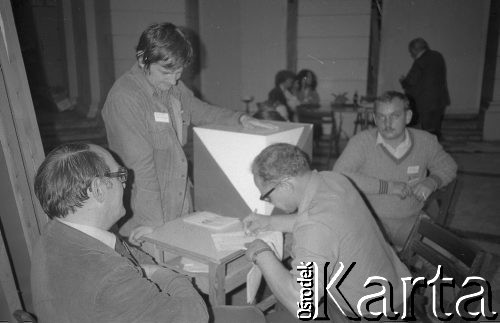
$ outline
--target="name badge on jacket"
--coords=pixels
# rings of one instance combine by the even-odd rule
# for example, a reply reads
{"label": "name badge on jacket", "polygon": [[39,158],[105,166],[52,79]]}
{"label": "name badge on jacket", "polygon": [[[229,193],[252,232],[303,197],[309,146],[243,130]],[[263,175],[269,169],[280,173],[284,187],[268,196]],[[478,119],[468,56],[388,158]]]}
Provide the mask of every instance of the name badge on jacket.
{"label": "name badge on jacket", "polygon": [[154,117],[156,122],[169,123],[170,123],[170,117],[168,113],[158,112],[154,112]]}

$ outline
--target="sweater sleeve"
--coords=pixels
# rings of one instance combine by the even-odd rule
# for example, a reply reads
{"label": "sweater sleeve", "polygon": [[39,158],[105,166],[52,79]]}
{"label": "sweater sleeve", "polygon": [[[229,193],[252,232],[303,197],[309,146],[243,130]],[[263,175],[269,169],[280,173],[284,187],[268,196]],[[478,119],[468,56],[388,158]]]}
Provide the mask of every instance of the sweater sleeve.
{"label": "sweater sleeve", "polygon": [[429,177],[433,179],[436,183],[438,188],[445,186],[451,182],[456,176],[458,167],[456,163],[452,157],[448,153],[444,151],[443,147],[440,145],[435,136],[431,136],[430,142],[428,146],[430,150],[429,162],[428,165]]}
{"label": "sweater sleeve", "polygon": [[366,194],[379,194],[381,186],[381,180],[375,177],[366,175],[361,172],[361,169],[367,157],[370,134],[367,132],[361,132],[361,133],[351,138],[340,156],[334,166],[333,171],[341,173],[350,179],[357,187],[360,190]]}
{"label": "sweater sleeve", "polygon": [[233,125],[238,125],[240,117],[244,114],[243,112],[235,111],[225,108],[214,106],[202,101],[195,97],[191,90],[186,87],[183,82],[179,82],[178,86],[181,93],[181,99],[183,108],[188,110],[192,117],[192,123],[197,126],[218,123],[216,124]]}
{"label": "sweater sleeve", "polygon": [[208,322],[208,316],[206,307],[201,297],[190,283],[188,279],[166,269],[161,269],[153,275],[152,280],[145,278],[137,268],[129,265],[120,265],[103,277],[98,291],[95,298],[95,310],[96,316],[95,321],[106,322]]}

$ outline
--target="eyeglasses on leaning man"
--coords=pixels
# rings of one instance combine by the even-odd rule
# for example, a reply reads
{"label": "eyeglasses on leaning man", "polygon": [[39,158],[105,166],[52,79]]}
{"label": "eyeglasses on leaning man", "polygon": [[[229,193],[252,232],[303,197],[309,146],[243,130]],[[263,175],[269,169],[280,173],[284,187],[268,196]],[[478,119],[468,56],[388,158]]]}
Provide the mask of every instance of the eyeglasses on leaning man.
{"label": "eyeglasses on leaning man", "polygon": [[117,172],[109,172],[109,171],[104,174],[105,177],[112,178],[117,178],[121,183],[126,185],[126,184],[128,177],[128,169],[124,167],[119,167]]}

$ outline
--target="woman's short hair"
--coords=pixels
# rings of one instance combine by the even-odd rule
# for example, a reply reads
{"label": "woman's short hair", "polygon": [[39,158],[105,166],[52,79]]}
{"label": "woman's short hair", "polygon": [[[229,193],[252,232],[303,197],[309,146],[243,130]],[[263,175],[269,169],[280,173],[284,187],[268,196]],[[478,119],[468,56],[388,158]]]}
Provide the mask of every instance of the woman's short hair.
{"label": "woman's short hair", "polygon": [[136,55],[137,59],[142,58],[146,71],[152,63],[158,63],[168,69],[175,70],[189,65],[193,57],[193,49],[191,43],[180,29],[173,24],[169,23],[158,23],[150,25],[141,35],[136,50]]}
{"label": "woman's short hair", "polygon": [[51,219],[55,217],[63,218],[70,213],[74,213],[76,209],[82,207],[84,202],[89,198],[87,190],[91,185],[93,179],[97,177],[102,177],[110,170],[104,159],[95,152],[90,150],[89,145],[84,143],[71,143],[61,145],[50,152],[40,166],[37,171],[34,182],[35,193],[44,211]]}
{"label": "woman's short hair", "polygon": [[265,182],[275,182],[288,177],[293,177],[301,175],[310,170],[310,160],[308,155],[296,146],[285,143],[278,143],[269,146],[262,151],[253,161],[251,170],[253,174]]}

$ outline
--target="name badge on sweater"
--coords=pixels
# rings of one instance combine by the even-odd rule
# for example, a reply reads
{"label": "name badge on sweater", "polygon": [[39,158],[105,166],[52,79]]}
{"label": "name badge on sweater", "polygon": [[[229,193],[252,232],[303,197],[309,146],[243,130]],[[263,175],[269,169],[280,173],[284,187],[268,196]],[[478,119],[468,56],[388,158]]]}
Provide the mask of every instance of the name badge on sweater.
{"label": "name badge on sweater", "polygon": [[419,167],[418,165],[416,166],[409,166],[407,170],[407,174],[418,174],[419,172]]}
{"label": "name badge on sweater", "polygon": [[156,122],[169,123],[170,123],[170,117],[168,113],[156,112],[154,112],[154,117]]}
{"label": "name badge on sweater", "polygon": [[410,166],[407,168],[408,180],[409,184],[411,184],[416,183],[419,179],[419,167],[418,165],[416,166]]}

